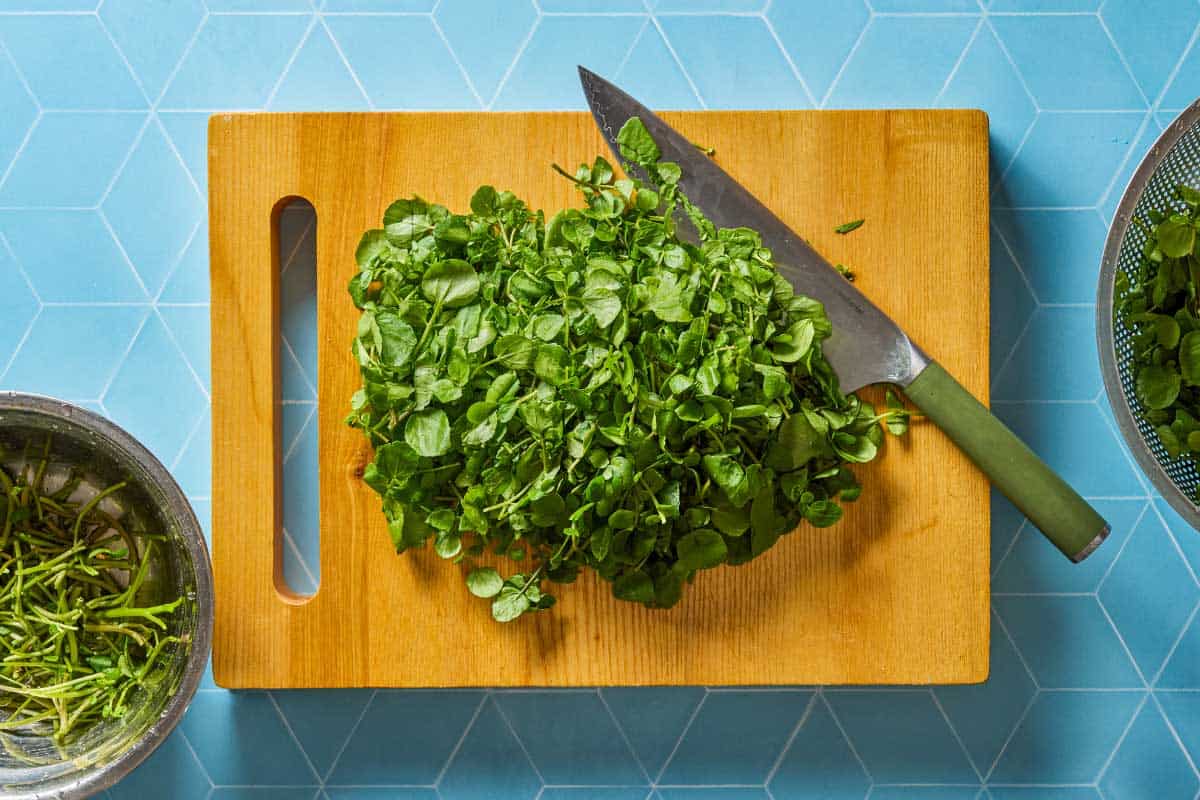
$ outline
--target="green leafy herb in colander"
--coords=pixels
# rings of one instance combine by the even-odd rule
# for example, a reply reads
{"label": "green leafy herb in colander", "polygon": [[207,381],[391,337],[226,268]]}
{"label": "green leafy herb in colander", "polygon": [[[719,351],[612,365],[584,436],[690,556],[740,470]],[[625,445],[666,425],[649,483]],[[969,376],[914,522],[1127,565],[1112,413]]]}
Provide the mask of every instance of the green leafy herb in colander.
{"label": "green leafy herb in colander", "polygon": [[143,591],[154,561],[154,546],[163,536],[128,530],[109,502],[125,485],[118,483],[98,491],[81,488],[81,478],[74,474],[50,481],[46,454],[40,459],[23,458],[13,467],[0,465],[0,731],[26,730],[50,735],[58,742],[68,741],[103,719],[120,718],[128,712],[135,693],[160,681],[167,672],[168,650],[180,641],[168,633],[168,621],[183,599],[161,604],[144,605]]}
{"label": "green leafy herb in colander", "polygon": [[[571,583],[585,567],[611,582],[616,597],[654,607],[672,607],[699,570],[750,561],[804,520],[815,526],[833,525],[862,490],[847,465],[874,459],[886,428],[903,433],[909,417],[893,396],[882,414],[855,396],[844,396],[820,346],[832,330],[820,302],[795,294],[752,229],[717,230],[679,191],[680,168],[660,161],[658,148],[640,121],[632,120],[619,133],[622,155],[653,175],[653,186],[620,178],[602,157],[566,176],[578,186],[586,205],[545,218],[510,193],[482,186],[464,216],[418,199],[399,200],[386,210],[383,229],[366,232],[357,251],[359,271],[349,289],[362,313],[353,347],[363,378],[348,422],[364,431],[377,450],[363,477],[381,496],[396,550],[420,547],[431,539],[439,555],[476,566],[466,577],[470,592],[492,600],[492,616],[503,622],[554,603],[546,582]],[[701,233],[698,247],[677,238],[672,211],[683,208]],[[517,564],[508,576],[474,561],[489,551]]]}
{"label": "green leafy herb in colander", "polygon": [[1148,227],[1143,224],[1147,237],[1138,269],[1130,277],[1119,271],[1115,288],[1118,316],[1133,332],[1131,359],[1136,393],[1146,419],[1152,424],[1170,458],[1200,454],[1200,299],[1197,293],[1200,282],[1199,228],[1200,224],[1200,191],[1180,184],[1175,190],[1180,210],[1150,211]]}

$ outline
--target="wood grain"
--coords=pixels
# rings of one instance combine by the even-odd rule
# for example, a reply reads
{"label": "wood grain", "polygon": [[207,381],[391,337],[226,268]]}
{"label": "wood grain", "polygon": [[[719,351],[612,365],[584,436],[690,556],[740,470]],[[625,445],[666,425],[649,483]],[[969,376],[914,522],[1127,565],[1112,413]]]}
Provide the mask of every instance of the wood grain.
{"label": "wood grain", "polygon": [[[346,293],[356,243],[393,198],[416,194],[461,210],[481,182],[512,189],[536,206],[552,210],[578,201],[570,185],[548,168],[551,161],[570,167],[606,151],[589,116],[581,113],[412,113],[215,115],[209,129],[214,453],[213,549],[217,595],[214,665],[215,680],[225,687],[460,686],[978,682],[988,675],[989,490],[985,481],[938,430],[919,424],[902,440],[890,439],[882,459],[859,470],[866,491],[838,526],[824,531],[803,527],[751,565],[704,572],[673,611],[652,611],[613,600],[607,586],[589,578],[562,589],[556,609],[505,627],[490,620],[487,606],[464,591],[460,569],[428,552],[398,557],[391,550],[378,499],[358,478],[370,455],[361,435],[343,424],[359,375],[349,351],[357,314]],[[977,111],[675,112],[663,116],[695,140],[714,147],[720,163],[831,259],[854,267],[861,288],[980,398],[988,396],[988,173],[986,116]],[[317,213],[321,585],[311,600],[289,595],[280,575],[278,260],[271,223],[282,198],[308,198]],[[835,235],[834,225],[863,216],[868,223],[849,236]]]}

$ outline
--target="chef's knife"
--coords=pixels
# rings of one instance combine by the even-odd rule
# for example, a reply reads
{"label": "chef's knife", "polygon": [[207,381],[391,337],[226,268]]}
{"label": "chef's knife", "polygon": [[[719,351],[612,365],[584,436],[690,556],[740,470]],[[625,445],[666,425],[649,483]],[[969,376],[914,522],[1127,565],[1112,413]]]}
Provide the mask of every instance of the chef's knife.
{"label": "chef's knife", "polygon": [[[603,136],[619,160],[617,133],[628,119],[638,116],[662,151],[662,160],[677,163],[681,168],[680,189],[718,227],[747,227],[758,230],[783,274],[798,292],[822,301],[834,330],[823,350],[839,377],[842,390],[849,392],[874,383],[892,383],[902,388],[910,400],[959,447],[1020,510],[1072,561],[1081,561],[1097,548],[1110,530],[1098,513],[947,372],[927,355],[892,320],[843,277],[802,238],[688,140],[623,91],[581,66],[579,71],[586,99]],[[646,178],[635,165],[628,168],[636,178]]]}

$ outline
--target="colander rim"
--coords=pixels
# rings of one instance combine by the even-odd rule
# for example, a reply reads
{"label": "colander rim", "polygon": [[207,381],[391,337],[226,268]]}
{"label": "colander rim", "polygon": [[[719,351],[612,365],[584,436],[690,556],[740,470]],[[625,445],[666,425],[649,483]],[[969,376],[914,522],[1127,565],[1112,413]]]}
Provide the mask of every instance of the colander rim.
{"label": "colander rim", "polygon": [[1157,491],[1183,519],[1195,529],[1200,530],[1200,507],[1175,484],[1153,453],[1150,444],[1138,428],[1135,414],[1121,382],[1116,353],[1113,300],[1121,248],[1132,221],[1135,209],[1152,177],[1183,136],[1200,122],[1200,98],[1176,117],[1157,138],[1129,180],[1109,228],[1102,256],[1096,303],[1096,332],[1101,371],[1105,392],[1117,426],[1133,458]]}

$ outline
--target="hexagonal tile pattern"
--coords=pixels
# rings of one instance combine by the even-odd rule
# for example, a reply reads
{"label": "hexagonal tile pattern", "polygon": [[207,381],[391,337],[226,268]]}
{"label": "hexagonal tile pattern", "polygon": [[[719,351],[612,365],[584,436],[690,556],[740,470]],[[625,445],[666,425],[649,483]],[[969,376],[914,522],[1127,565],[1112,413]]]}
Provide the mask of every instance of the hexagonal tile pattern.
{"label": "hexagonal tile pattern", "polygon": [[112,40],[98,18],[91,15],[45,16],[39,15],[17,15],[0,18],[0,37],[43,108],[81,110],[139,109],[147,106],[147,99],[124,58],[116,49]]}
{"label": "hexagonal tile pattern", "polygon": [[[811,102],[763,20],[756,17],[664,16],[659,22],[668,41],[702,97],[713,108],[767,107],[806,108]],[[746,49],[733,53],[727,45],[731,38],[744,42]]]}
{"label": "hexagonal tile pattern", "polygon": [[209,15],[166,88],[162,103],[166,109],[208,109],[261,107],[268,99],[311,22],[306,16],[281,14],[238,14],[234,15]]}
{"label": "hexagonal tile pattern", "polygon": [[157,296],[185,247],[190,241],[204,213],[204,202],[188,178],[184,165],[159,126],[152,124],[147,128],[102,205],[104,214],[151,295]]}
{"label": "hexagonal tile pattern", "polygon": [[37,116],[38,109],[35,100],[26,88],[25,80],[4,50],[0,48],[0,116],[7,121],[0,131],[0,175],[6,172]]}
{"label": "hexagonal tile pattern", "polygon": [[582,64],[601,74],[614,74],[642,28],[644,20],[636,16],[544,16],[537,21],[531,37],[502,82],[493,104],[496,109],[582,109],[586,107],[579,86],[576,66]]}
{"label": "hexagonal tile pattern", "polygon": [[[135,436],[166,464],[174,463],[208,404],[205,390],[186,362],[160,317],[152,314],[134,341],[101,401],[114,420]],[[157,408],[168,407],[173,411],[169,416],[155,413]]]}
{"label": "hexagonal tile pattern", "polygon": [[[1069,565],[1001,498],[992,503],[993,604],[992,673],[985,684],[928,690],[658,687],[570,691],[225,693],[207,677],[182,727],[138,770],[103,796],[241,800],[524,797],[552,800],[764,800],[817,796],[904,800],[1113,800],[1192,797],[1200,783],[1200,537],[1145,488],[1119,440],[1097,382],[1091,320],[1099,248],[1126,181],[1157,135],[1197,94],[1199,5],[1191,0],[549,0],[480,3],[450,0],[0,0],[0,387],[58,394],[119,418],[166,458],[206,528],[211,514],[208,378],[208,235],[205,208],[208,113],[228,109],[582,108],[573,66],[584,62],[657,107],[979,106],[990,114],[993,201],[991,358],[998,413],[1094,502],[1115,528],[1107,544],[1082,566]],[[314,290],[311,252],[287,246],[282,284],[286,580],[301,592],[320,591],[316,495]],[[303,216],[285,215],[283,239],[294,243],[307,227]]]}
{"label": "hexagonal tile pattern", "polygon": [[[478,103],[464,75],[428,17],[418,16],[365,15],[326,18],[328,26],[372,102],[379,108],[434,109],[469,107]],[[393,47],[395,42],[405,42],[404,47]]]}
{"label": "hexagonal tile pattern", "polygon": [[597,691],[562,691],[536,693],[516,692],[496,694],[495,701],[515,734],[525,745],[525,749],[543,780],[548,784],[569,785],[639,784],[649,782]]}
{"label": "hexagonal tile pattern", "polygon": [[1085,784],[1094,782],[1145,698],[1145,692],[1056,691],[1040,693],[1010,739],[989,777],[989,781],[997,783]]}
{"label": "hexagonal tile pattern", "polygon": [[[502,4],[481,4],[466,0],[442,0],[437,7],[435,19],[451,48],[485,104],[491,101],[518,53],[536,24],[538,16],[534,6],[524,0]],[[478,47],[477,38],[480,28],[488,30],[489,47]]]}
{"label": "hexagonal tile pattern", "polygon": [[[1145,109],[1146,100],[1126,67],[1099,19],[1091,15],[1063,15],[1059,16],[999,16],[991,18],[991,24],[1003,42],[1038,104],[1042,110]],[[1064,74],[1063,69],[1076,77],[1069,81],[1057,80],[1056,76]],[[1072,65],[1082,61],[1089,65],[1085,71],[1072,70]],[[1060,46],[1069,41],[1070,47]]]}
{"label": "hexagonal tile pattern", "polygon": [[978,777],[957,737],[928,690],[872,691],[826,691],[828,703],[872,778],[879,783],[960,783],[976,781]]}
{"label": "hexagonal tile pattern", "polygon": [[312,27],[268,105],[274,111],[307,110],[334,111],[367,110],[369,102],[363,90],[323,25],[317,25]]}
{"label": "hexagonal tile pattern", "polygon": [[[1035,679],[1042,688],[1131,688],[1143,686],[1143,682],[1126,653],[1122,641],[1108,620],[1103,608],[1094,596],[1024,595],[1007,595],[994,598],[994,605],[1018,649],[1022,652]],[[1053,637],[1061,646],[1054,648],[1037,648],[1037,643]]]}
{"label": "hexagonal tile pattern", "polygon": [[[91,207],[99,203],[146,121],[145,115],[138,113],[44,113],[35,124],[23,146],[0,185],[0,205],[12,207]],[[80,141],[88,143],[86,147],[77,146]]]}
{"label": "hexagonal tile pattern", "polygon": [[877,17],[872,19],[832,87],[827,104],[832,107],[913,107],[933,104],[963,52],[979,22],[971,16]]}
{"label": "hexagonal tile pattern", "polygon": [[[98,303],[145,302],[148,294],[102,217],[94,211],[23,211],[0,212],[0,232],[4,233],[12,252],[43,301],[54,303]],[[80,253],[86,253],[88,258],[80,258]]]}
{"label": "hexagonal tile pattern", "polygon": [[0,238],[0,317],[7,321],[0,329],[0,378],[3,378],[3,370],[25,335],[40,306],[32,288],[28,282],[4,241]]}
{"label": "hexagonal tile pattern", "polygon": [[1089,304],[1094,302],[1102,252],[1107,231],[1104,221],[1093,209],[1077,210],[1030,210],[996,209],[991,219],[1041,302],[1051,304]]}
{"label": "hexagonal tile pattern", "polygon": [[100,9],[100,19],[150,98],[155,99],[160,95],[167,81],[204,18],[205,6],[201,0],[173,0],[170,4],[149,0],[105,0]]}
{"label": "hexagonal tile pattern", "polygon": [[[202,691],[198,692],[181,727],[215,785],[235,787],[261,785],[280,787],[316,787],[318,779],[308,758],[300,748],[270,695],[264,692],[239,692]],[[208,732],[219,726],[229,734],[217,738]]]}
{"label": "hexagonal tile pattern", "polygon": [[824,98],[855,44],[859,41],[870,17],[868,7],[863,3],[840,0],[816,0],[815,2],[771,4],[767,16],[785,49],[815,97],[819,99]]}
{"label": "hexagonal tile pattern", "polygon": [[147,309],[136,306],[43,306],[19,345],[6,372],[0,378],[4,389],[48,394],[64,399],[77,401],[98,399],[123,361],[133,339],[146,318]]}
{"label": "hexagonal tile pattern", "polygon": [[1106,796],[1117,798],[1162,798],[1195,796],[1200,783],[1185,755],[1155,704],[1149,702],[1144,705],[1115,752],[1113,760],[1106,769],[1099,783]]}
{"label": "hexagonal tile pattern", "polygon": [[847,741],[824,699],[815,697],[812,705],[770,779],[768,785],[774,797],[861,798],[870,786],[870,781],[857,757]]}
{"label": "hexagonal tile pattern", "polygon": [[985,25],[979,29],[963,54],[960,62],[948,80],[936,102],[937,106],[947,108],[979,107],[985,110],[989,116],[991,155],[993,169],[1006,167],[1010,163],[1016,147],[1036,115],[1036,107],[1023,82],[990,27]]}
{"label": "hexagonal tile pattern", "polygon": [[1143,112],[1085,113],[1041,112],[1004,175],[996,198],[998,206],[1090,208],[1100,201],[1138,134],[1145,116]]}
{"label": "hexagonal tile pattern", "polygon": [[708,693],[665,767],[659,784],[762,784],[787,744],[811,698],[809,692],[763,693],[748,691],[723,691]]}
{"label": "hexagonal tile pattern", "polygon": [[1144,675],[1154,675],[1161,667],[1200,599],[1200,588],[1157,514],[1145,514],[1125,544],[1115,564],[1100,588],[1099,597]]}
{"label": "hexagonal tile pattern", "polygon": [[671,54],[667,44],[657,27],[647,23],[643,28],[624,63],[614,75],[614,81],[652,107],[660,109],[693,109],[699,107],[699,96],[692,87],[688,77]]}
{"label": "hexagonal tile pattern", "polygon": [[990,769],[1036,693],[1036,685],[1010,638],[993,614],[993,626],[990,649],[990,676],[984,684],[972,686],[951,686],[935,688],[934,694],[947,718],[957,732],[975,769],[983,775]]}

